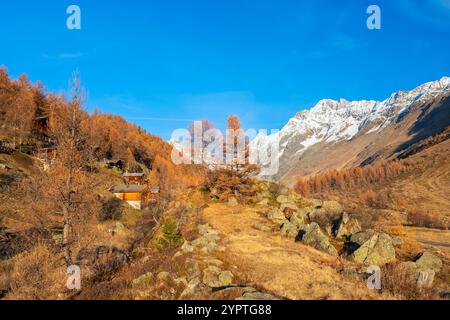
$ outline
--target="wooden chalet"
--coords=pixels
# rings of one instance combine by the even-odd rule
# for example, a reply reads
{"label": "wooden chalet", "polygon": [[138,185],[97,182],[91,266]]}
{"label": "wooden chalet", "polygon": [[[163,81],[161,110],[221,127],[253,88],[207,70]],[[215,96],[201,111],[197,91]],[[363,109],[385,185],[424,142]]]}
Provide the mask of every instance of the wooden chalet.
{"label": "wooden chalet", "polygon": [[116,186],[110,189],[110,190],[114,195],[117,198],[123,201],[125,201],[131,206],[136,209],[141,210],[142,208],[142,197],[144,190],[144,186],[136,184],[131,184],[129,185],[124,185]]}

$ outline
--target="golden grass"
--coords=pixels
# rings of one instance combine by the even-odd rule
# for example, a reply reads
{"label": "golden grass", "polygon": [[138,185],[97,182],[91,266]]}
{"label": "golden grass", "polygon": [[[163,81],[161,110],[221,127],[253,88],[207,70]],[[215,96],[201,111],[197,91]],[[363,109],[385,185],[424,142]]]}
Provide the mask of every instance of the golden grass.
{"label": "golden grass", "polygon": [[374,299],[387,298],[391,296],[382,296],[368,289],[363,281],[345,277],[339,273],[340,261],[314,249],[281,237],[278,232],[267,233],[251,228],[257,222],[268,223],[266,219],[260,217],[255,209],[240,206],[240,211],[236,213],[236,208],[230,208],[223,204],[215,204],[204,211],[203,218],[223,236],[223,244],[226,249],[221,255],[222,260],[232,266],[231,271],[237,274],[240,278],[258,286],[265,291],[270,292],[278,296],[293,299]]}

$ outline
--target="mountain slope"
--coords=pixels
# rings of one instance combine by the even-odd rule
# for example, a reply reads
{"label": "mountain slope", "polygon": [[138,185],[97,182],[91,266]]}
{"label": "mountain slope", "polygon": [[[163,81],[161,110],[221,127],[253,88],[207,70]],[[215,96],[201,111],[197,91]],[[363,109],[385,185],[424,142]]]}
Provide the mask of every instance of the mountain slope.
{"label": "mountain slope", "polygon": [[[382,102],[372,101],[322,100],[311,110],[302,111],[295,115],[280,132],[269,136],[259,134],[251,143],[251,148],[263,153],[275,143],[279,145],[279,154],[280,168],[277,174],[263,177],[272,180],[279,180],[288,184],[292,184],[296,176],[316,174],[332,168],[341,168],[369,164],[380,159],[387,159],[404,150],[415,143],[440,132],[450,125],[450,78],[445,78],[424,84],[410,91],[398,91]],[[259,161],[263,168],[267,163]]]}

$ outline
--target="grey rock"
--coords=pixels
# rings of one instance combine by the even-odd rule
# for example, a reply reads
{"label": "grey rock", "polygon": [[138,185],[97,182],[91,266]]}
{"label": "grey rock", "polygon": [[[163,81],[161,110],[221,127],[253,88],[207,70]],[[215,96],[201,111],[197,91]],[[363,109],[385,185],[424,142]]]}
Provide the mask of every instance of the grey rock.
{"label": "grey rock", "polygon": [[381,266],[396,261],[396,256],[395,249],[392,243],[392,239],[388,235],[384,234],[375,234],[367,241],[356,250],[351,256],[354,261],[358,263],[361,263],[367,266],[374,265]]}
{"label": "grey rock", "polygon": [[337,257],[338,253],[335,247],[330,243],[328,238],[320,229],[319,225],[316,223],[312,223],[300,232],[304,232],[302,239],[302,242],[315,248],[318,250],[325,252],[332,256]]}
{"label": "grey rock", "polygon": [[148,285],[152,283],[153,279],[153,273],[149,272],[137,278],[132,281],[132,287],[134,288],[143,287]]}
{"label": "grey rock", "polygon": [[350,218],[347,213],[343,212],[340,221],[338,222],[338,226],[336,230],[335,235],[336,239],[346,239],[350,237],[352,235],[361,231],[361,227],[357,219],[353,218]]}
{"label": "grey rock", "polygon": [[401,247],[403,244],[403,240],[398,236],[396,236],[392,238],[392,244],[396,247]]}
{"label": "grey rock", "polygon": [[426,270],[432,270],[436,272],[437,273],[439,273],[442,267],[442,260],[438,257],[430,252],[426,251],[421,256],[415,263],[416,263],[417,269],[421,271]]}
{"label": "grey rock", "polygon": [[234,197],[232,197],[228,199],[228,206],[231,207],[235,207],[239,205],[237,204],[239,204],[237,199]]}
{"label": "grey rock", "polygon": [[261,223],[257,223],[252,227],[254,228],[261,231],[266,232],[271,232],[271,228]]}
{"label": "grey rock", "polygon": [[296,238],[298,234],[298,230],[296,226],[293,224],[287,221],[288,222],[283,223],[281,227],[281,232],[282,236],[292,239],[294,239]]}
{"label": "grey rock", "polygon": [[373,230],[369,229],[368,230],[362,231],[351,235],[350,241],[357,244],[361,246],[362,245],[368,241],[375,235],[378,233]]}

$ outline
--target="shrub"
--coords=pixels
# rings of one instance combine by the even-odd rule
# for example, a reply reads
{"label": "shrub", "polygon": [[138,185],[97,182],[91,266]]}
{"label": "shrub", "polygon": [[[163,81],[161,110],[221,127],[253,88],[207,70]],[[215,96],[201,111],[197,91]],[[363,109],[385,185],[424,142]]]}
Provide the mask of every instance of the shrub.
{"label": "shrub", "polygon": [[163,235],[158,238],[156,245],[159,250],[171,248],[175,248],[180,246],[185,242],[175,222],[170,219],[166,219],[162,224],[162,229]]}

